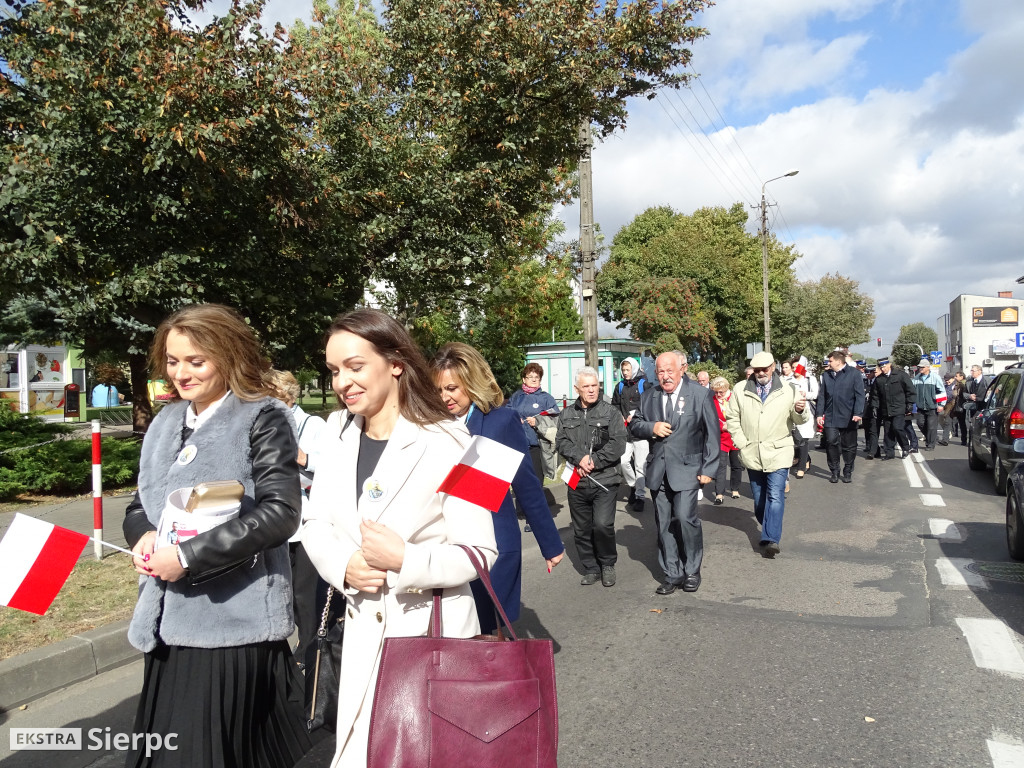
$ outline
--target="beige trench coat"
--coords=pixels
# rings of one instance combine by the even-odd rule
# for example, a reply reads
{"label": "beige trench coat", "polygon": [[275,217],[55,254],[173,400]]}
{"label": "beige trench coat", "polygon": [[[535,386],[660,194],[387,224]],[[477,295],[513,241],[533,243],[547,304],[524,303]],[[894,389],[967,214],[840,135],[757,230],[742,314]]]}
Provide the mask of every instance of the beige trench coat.
{"label": "beige trench coat", "polygon": [[[444,588],[442,623],[444,636],[470,637],[480,632],[475,605],[468,583],[477,576],[460,543],[481,548],[490,567],[497,557],[492,512],[436,490],[453,466],[458,463],[470,438],[464,426],[455,421],[423,429],[400,417],[373,474],[356,498],[356,464],[363,419],[358,415],[342,430],[349,415],[345,412],[332,414],[320,446],[317,470],[302,531],[303,545],[325,581],[344,591],[348,600],[342,659],[336,753],[331,768],[361,768],[365,767],[370,714],[384,638],[427,635],[432,588]],[[374,595],[344,586],[347,563],[360,546],[360,519],[376,520],[397,532],[406,541],[405,560],[400,572],[388,572],[386,587]]]}
{"label": "beige trench coat", "polygon": [[802,424],[811,418],[810,409],[806,407],[799,414],[794,407],[797,390],[776,375],[773,379],[772,389],[763,404],[760,399],[753,378],[737,383],[733,389],[733,395],[726,404],[726,427],[739,451],[744,466],[749,470],[768,472],[791,467],[793,461],[794,443],[791,432],[794,425]]}

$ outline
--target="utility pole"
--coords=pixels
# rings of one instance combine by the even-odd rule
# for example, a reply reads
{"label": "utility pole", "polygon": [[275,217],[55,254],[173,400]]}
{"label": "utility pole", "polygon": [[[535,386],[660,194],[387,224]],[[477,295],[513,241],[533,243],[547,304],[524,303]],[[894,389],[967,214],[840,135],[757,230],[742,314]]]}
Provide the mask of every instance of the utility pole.
{"label": "utility pole", "polygon": [[581,285],[582,313],[586,365],[598,369],[598,338],[597,329],[595,248],[592,185],[591,148],[591,126],[588,118],[580,127],[579,138],[581,152],[579,173],[580,185],[580,244],[582,263]]}
{"label": "utility pole", "polygon": [[768,262],[767,207],[764,186],[762,186],[761,209],[761,220],[760,224],[762,244],[762,268],[763,292],[764,351],[771,354],[770,315],[768,277],[769,273]]}
{"label": "utility pole", "polygon": [[768,265],[768,241],[767,218],[767,206],[765,192],[765,188],[767,184],[778,179],[797,175],[799,171],[794,169],[784,174],[765,181],[762,185],[761,202],[760,209],[761,213],[760,230],[762,241],[762,270],[763,292],[764,336],[764,351],[771,353],[770,317],[768,279],[769,272]]}

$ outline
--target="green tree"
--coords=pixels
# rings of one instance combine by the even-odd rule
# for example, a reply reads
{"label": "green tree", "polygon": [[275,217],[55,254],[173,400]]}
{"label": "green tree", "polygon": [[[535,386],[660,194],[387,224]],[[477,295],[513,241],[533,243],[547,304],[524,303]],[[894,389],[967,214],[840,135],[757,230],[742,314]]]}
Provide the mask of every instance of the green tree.
{"label": "green tree", "polygon": [[859,282],[838,274],[827,274],[817,281],[797,281],[792,284],[784,300],[774,307],[771,314],[772,324],[773,350],[780,359],[802,354],[812,361],[820,361],[829,352],[838,346],[848,347],[868,341],[870,329],[875,319],[872,299],[859,291]]}
{"label": "green tree", "polygon": [[268,37],[256,25],[261,3],[240,1],[202,31],[183,23],[182,7],[171,0],[99,0],[84,5],[68,0],[43,0],[0,22],[0,169],[0,283],[17,284],[22,295],[36,298],[55,309],[62,338],[83,344],[87,356],[105,348],[130,357],[136,425],[144,428],[150,417],[143,353],[159,320],[187,302],[218,301],[240,308],[284,366],[302,362],[305,338],[315,338],[327,315],[358,298],[361,280],[350,280],[352,251],[328,222],[328,208],[307,153],[309,137],[303,103],[289,87],[280,27]]}
{"label": "green tree", "polygon": [[308,102],[318,166],[324,172],[328,193],[360,227],[360,248],[370,281],[381,288],[378,299],[406,320],[429,315],[455,300],[479,311],[484,296],[500,287],[491,281],[544,249],[543,225],[553,205],[571,197],[580,123],[589,119],[603,135],[625,125],[627,99],[686,82],[687,45],[707,33],[689,24],[704,0],[682,0],[669,4],[535,0],[516,4],[455,0],[392,0],[379,23],[346,0],[333,7],[317,4],[313,24],[296,28],[296,87]]}
{"label": "green tree", "polygon": [[[762,338],[762,250],[760,238],[745,231],[747,214],[742,204],[738,203],[729,208],[702,208],[689,215],[678,213],[667,207],[651,208],[639,215],[614,236],[610,257],[598,275],[598,297],[600,313],[606,320],[619,322],[621,327],[629,323],[629,313],[637,292],[647,291],[656,281],[671,278],[689,280],[696,284],[703,315],[695,319],[710,329],[703,337],[707,342],[693,341],[703,356],[709,356],[726,369],[744,358],[746,343]],[[798,255],[791,247],[783,247],[773,237],[769,243],[769,294],[773,306],[778,307],[794,280],[792,266]],[[634,335],[644,340],[655,341],[647,330],[634,328]]]}
{"label": "green tree", "polygon": [[916,322],[909,324],[903,325],[897,338],[893,345],[891,359],[893,363],[905,367],[916,366],[922,357],[922,351],[926,357],[930,351],[939,349],[937,332],[923,322]]}

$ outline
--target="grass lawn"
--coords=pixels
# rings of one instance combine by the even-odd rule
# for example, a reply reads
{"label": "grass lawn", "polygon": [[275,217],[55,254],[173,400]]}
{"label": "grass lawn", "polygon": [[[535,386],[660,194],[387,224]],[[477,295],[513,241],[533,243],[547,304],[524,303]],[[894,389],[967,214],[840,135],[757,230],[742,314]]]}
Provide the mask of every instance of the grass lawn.
{"label": "grass lawn", "polygon": [[128,555],[116,553],[98,561],[87,559],[80,560],[45,616],[39,616],[7,607],[0,607],[0,660],[59,641],[88,630],[130,617],[138,592],[138,577],[129,566],[130,560]]}

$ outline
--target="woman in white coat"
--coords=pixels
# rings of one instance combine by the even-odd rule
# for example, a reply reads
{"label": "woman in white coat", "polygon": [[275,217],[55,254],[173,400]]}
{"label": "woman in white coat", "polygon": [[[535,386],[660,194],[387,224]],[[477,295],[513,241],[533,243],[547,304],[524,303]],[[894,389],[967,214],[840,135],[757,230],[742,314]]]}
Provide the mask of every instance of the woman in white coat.
{"label": "woman in white coat", "polygon": [[336,752],[331,768],[365,768],[370,717],[384,638],[427,635],[432,589],[443,588],[442,626],[445,636],[470,637],[480,632],[476,609],[469,584],[477,574],[460,544],[478,547],[492,566],[497,554],[490,511],[437,490],[453,466],[458,463],[470,438],[466,428],[452,418],[439,398],[427,362],[403,326],[379,310],[359,309],[337,318],[328,331],[326,361],[332,375],[332,386],[345,410],[330,415],[326,439],[321,442],[318,469],[301,535],[305,548],[323,578],[348,598],[342,658]]}
{"label": "woman in white coat", "polygon": [[[806,472],[810,470],[811,460],[809,454],[809,441],[814,437],[815,431],[814,419],[810,418],[805,422],[794,427],[793,434],[797,452],[796,461],[797,470],[796,474],[797,478],[803,478]],[[818,384],[816,379],[807,373],[805,365],[799,361],[794,361],[792,365],[793,377],[790,383],[797,389],[804,392],[807,400],[807,408],[813,416],[813,404],[816,400],[818,395]]]}

